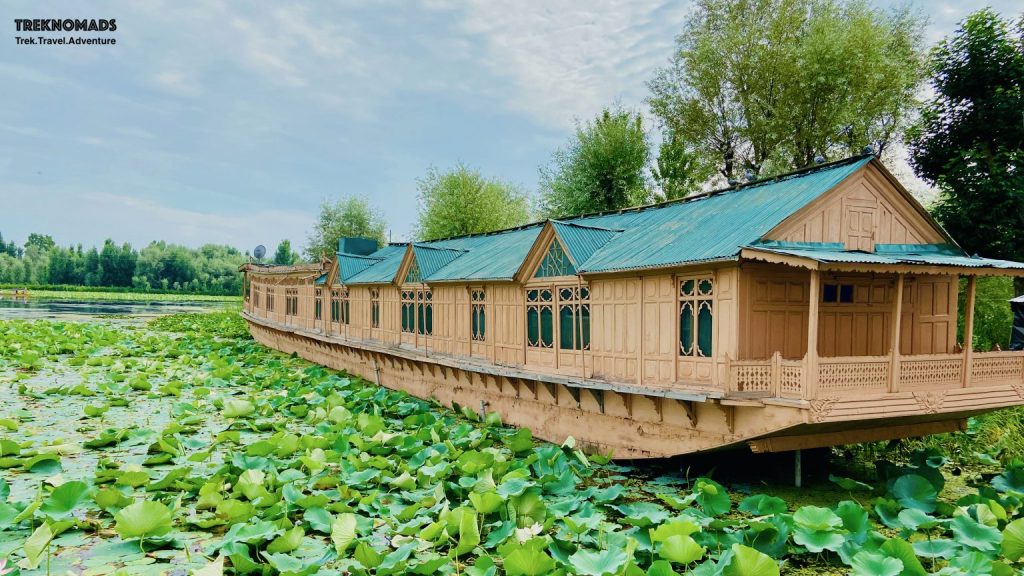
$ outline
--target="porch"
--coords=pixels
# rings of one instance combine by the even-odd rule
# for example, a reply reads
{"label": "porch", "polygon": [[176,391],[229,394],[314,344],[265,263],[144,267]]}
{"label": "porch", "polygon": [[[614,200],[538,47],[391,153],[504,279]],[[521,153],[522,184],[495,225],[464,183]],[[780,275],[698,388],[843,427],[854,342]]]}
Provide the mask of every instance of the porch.
{"label": "porch", "polygon": [[[781,333],[767,349],[740,349],[739,359],[726,358],[726,395],[756,398],[778,398],[809,401],[833,400],[917,398],[922,413],[937,411],[948,395],[974,399],[964,405],[983,407],[989,390],[999,389],[999,403],[1005,404],[1007,393],[1024,401],[1024,351],[974,350],[973,345],[977,276],[1021,274],[1020,269],[1003,269],[990,264],[1001,262],[981,259],[972,270],[968,261],[946,266],[935,255],[927,262],[875,262],[890,256],[869,254],[764,249],[746,249],[743,256],[797,279],[803,287],[797,304],[790,298],[786,303],[788,315],[796,311],[798,335]],[[769,318],[767,331],[793,332],[794,326],[772,326]],[[752,292],[746,301],[751,310],[757,309],[757,297]],[[801,343],[795,356],[793,341]],[[852,257],[866,261],[851,262]]]}

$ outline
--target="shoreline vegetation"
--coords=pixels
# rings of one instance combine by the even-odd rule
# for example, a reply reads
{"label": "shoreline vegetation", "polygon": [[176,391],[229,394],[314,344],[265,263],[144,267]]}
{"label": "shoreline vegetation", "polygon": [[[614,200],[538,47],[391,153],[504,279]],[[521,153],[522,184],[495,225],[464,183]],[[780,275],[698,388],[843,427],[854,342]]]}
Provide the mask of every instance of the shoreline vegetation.
{"label": "shoreline vegetation", "polygon": [[[186,301],[209,302],[241,302],[242,297],[235,295],[216,295],[182,292],[149,291],[111,287],[34,285],[14,284],[0,284],[0,298],[11,299],[15,291],[20,291],[28,289],[28,299],[46,299],[53,300],[58,299],[96,301]],[[16,298],[21,298],[20,293]]]}
{"label": "shoreline vegetation", "polygon": [[[142,574],[201,572],[207,574],[452,574],[475,576],[560,574],[649,576],[662,575],[945,574],[1014,574],[1024,554],[1024,465],[1007,452],[986,451],[993,438],[984,421],[973,422],[973,433],[816,452],[804,490],[792,488],[788,454],[677,459],[635,465],[582,454],[570,438],[561,445],[535,441],[528,430],[503,427],[500,415],[440,406],[265,348],[253,341],[237,312],[167,315],[140,326],[106,322],[0,321],[0,557],[28,572],[93,573],[125,569]],[[1021,413],[1003,410],[999,427]],[[954,459],[938,448],[959,446]]]}

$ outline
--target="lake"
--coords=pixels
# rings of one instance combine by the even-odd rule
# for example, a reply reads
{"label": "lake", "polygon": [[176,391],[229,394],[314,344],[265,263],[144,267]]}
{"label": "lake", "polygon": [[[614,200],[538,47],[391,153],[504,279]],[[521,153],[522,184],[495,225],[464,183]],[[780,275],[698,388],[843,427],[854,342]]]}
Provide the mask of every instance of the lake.
{"label": "lake", "polygon": [[165,315],[189,312],[202,312],[220,309],[227,304],[223,302],[187,301],[108,301],[61,299],[22,299],[0,298],[0,320],[21,319],[25,320],[44,319],[80,321],[87,321],[102,317],[130,317],[134,319],[146,319]]}

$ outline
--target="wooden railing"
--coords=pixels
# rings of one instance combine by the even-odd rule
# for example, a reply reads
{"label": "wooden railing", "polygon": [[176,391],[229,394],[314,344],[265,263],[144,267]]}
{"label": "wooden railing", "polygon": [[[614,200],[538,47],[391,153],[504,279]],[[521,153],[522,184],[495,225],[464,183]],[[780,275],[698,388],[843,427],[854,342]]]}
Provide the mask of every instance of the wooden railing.
{"label": "wooden railing", "polygon": [[[973,353],[970,363],[965,363],[965,354],[950,354],[903,356],[894,361],[891,356],[823,357],[817,360],[817,377],[810,383],[805,360],[786,360],[777,353],[767,360],[729,360],[729,392],[748,396],[790,398],[830,397],[861,394],[882,394],[893,391],[913,392],[917,391],[1005,385],[1024,385],[1024,352],[1003,352]],[[964,374],[969,364],[970,374]]]}

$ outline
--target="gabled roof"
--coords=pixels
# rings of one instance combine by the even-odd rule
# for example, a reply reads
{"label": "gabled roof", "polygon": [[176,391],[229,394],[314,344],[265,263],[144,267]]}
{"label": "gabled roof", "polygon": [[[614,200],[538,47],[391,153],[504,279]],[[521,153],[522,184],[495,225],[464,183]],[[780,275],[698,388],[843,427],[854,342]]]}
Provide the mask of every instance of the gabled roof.
{"label": "gabled roof", "polygon": [[412,252],[412,256],[418,266],[421,277],[425,279],[430,277],[438,271],[453,261],[467,253],[466,249],[427,244],[423,243],[414,243],[409,248]]}
{"label": "gabled roof", "polygon": [[347,280],[346,284],[386,284],[392,282],[402,261],[406,248],[406,244],[389,244],[369,255],[370,258],[379,258],[379,262],[357,273]]}
{"label": "gabled roof", "polygon": [[563,243],[569,256],[577,266],[585,262],[598,250],[623,230],[583,224],[569,221],[552,220],[551,223],[556,233]]}
{"label": "gabled roof", "polygon": [[384,257],[362,256],[353,254],[339,253],[338,258],[339,269],[338,273],[340,282],[343,284],[347,283],[352,278],[367,268],[383,261]]}
{"label": "gabled roof", "polygon": [[[512,281],[523,266],[546,226],[550,226],[564,245],[578,272],[582,274],[661,268],[693,263],[738,259],[742,251],[772,248],[759,243],[763,237],[790,217],[870,163],[877,162],[871,154],[820,165],[783,175],[679,200],[653,205],[532,224],[509,230],[416,243],[412,245],[388,245],[367,257],[379,260],[349,278],[346,284],[380,284],[405,281],[397,276],[407,250],[415,256],[423,280],[427,282],[464,281]],[[980,262],[965,255],[941,255],[942,262],[966,266]],[[854,256],[890,261],[898,256],[885,253],[884,245],[877,254]],[[911,252],[903,251],[897,258],[904,260],[914,257]],[[939,256],[927,254],[917,256],[920,260]],[[996,261],[985,260],[984,266],[996,266]]]}

